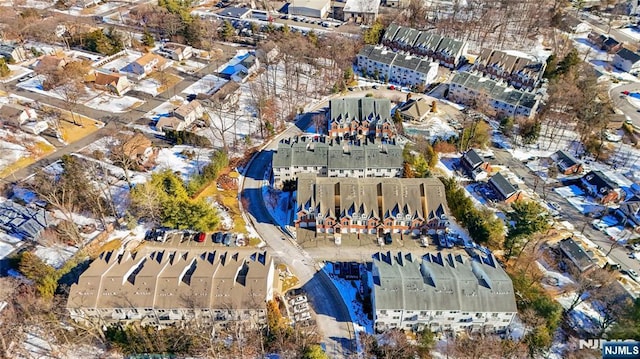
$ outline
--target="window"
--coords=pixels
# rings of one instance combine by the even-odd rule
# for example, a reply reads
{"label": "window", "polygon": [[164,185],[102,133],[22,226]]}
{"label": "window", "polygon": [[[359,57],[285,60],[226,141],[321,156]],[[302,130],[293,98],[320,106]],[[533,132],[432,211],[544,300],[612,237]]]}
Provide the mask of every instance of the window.
{"label": "window", "polygon": [[438,316],[440,316],[444,313],[441,311],[436,311],[435,315]]}
{"label": "window", "polygon": [[399,316],[395,316],[393,317],[392,318],[392,319],[397,320],[399,320],[400,317]]}
{"label": "window", "polygon": [[498,313],[492,313],[492,317],[494,318],[498,316]]}

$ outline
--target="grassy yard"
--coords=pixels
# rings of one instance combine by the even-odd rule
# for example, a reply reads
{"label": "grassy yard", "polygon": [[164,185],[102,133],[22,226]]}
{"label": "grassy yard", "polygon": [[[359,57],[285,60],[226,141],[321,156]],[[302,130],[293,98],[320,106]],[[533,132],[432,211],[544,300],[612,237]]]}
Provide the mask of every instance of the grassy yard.
{"label": "grassy yard", "polygon": [[165,73],[155,72],[151,74],[150,73],[149,77],[154,79],[159,82],[160,86],[158,86],[157,91],[159,93],[165,92],[165,91],[174,86],[182,80],[180,77],[170,73]]}
{"label": "grassy yard", "polygon": [[[67,143],[72,143],[77,141],[96,131],[103,126],[103,123],[81,115],[75,114],[72,117],[70,112],[66,111],[62,111],[62,117],[60,124],[63,140]],[[72,118],[75,118],[75,125]]]}
{"label": "grassy yard", "polygon": [[25,167],[30,165],[40,158],[54,151],[56,149],[49,144],[45,142],[38,141],[29,148],[30,156],[21,158],[11,164],[0,170],[0,178],[4,178],[8,176],[14,172],[19,170]]}
{"label": "grassy yard", "polygon": [[[240,212],[237,196],[238,194],[236,190],[228,190],[218,191],[216,182],[212,182],[199,193],[196,198],[212,198],[224,204],[229,210],[228,212],[233,221],[233,231],[237,233],[241,233],[245,235],[249,235],[246,228],[246,223]],[[255,245],[259,243],[259,240],[250,239],[249,245]]]}

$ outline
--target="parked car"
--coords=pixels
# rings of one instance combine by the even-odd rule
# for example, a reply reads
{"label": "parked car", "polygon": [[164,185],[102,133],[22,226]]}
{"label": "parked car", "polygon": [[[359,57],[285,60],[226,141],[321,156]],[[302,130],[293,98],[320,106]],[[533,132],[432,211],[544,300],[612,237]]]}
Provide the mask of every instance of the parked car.
{"label": "parked car", "polygon": [[592,222],[592,226],[596,229],[600,231],[603,231],[607,229],[608,227],[608,226],[604,221],[600,220],[595,220]]}
{"label": "parked car", "polygon": [[221,232],[216,232],[213,236],[213,242],[216,243],[222,243],[223,237],[224,234]]}
{"label": "parked car", "polygon": [[300,304],[305,303],[307,302],[307,298],[305,295],[301,295],[291,300],[290,302],[292,305],[296,305]]}
{"label": "parked car", "polygon": [[558,203],[556,202],[548,202],[550,208],[551,208],[556,211],[561,211],[561,209]]}
{"label": "parked car", "polygon": [[627,270],[621,270],[621,273],[626,275],[628,276],[635,281],[639,281],[640,279],[638,273],[631,269]]}
{"label": "parked car", "polygon": [[204,242],[206,238],[206,234],[204,232],[199,232],[195,238],[196,242],[200,242],[200,243]]}
{"label": "parked car", "polygon": [[302,304],[295,305],[293,309],[295,314],[299,313],[303,313],[302,312],[308,311],[309,308],[308,303],[300,303]]}

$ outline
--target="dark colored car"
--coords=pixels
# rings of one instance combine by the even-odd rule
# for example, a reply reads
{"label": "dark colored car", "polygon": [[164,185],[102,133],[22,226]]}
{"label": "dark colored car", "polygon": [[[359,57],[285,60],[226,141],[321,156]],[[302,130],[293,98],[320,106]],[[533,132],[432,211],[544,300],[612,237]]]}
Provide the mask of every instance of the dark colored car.
{"label": "dark colored car", "polygon": [[205,241],[206,237],[206,234],[202,232],[199,232],[195,238],[196,241],[201,243]]}
{"label": "dark colored car", "polygon": [[233,239],[233,235],[230,233],[226,233],[223,238],[223,243],[225,246],[229,246],[232,243]]}
{"label": "dark colored car", "polygon": [[223,237],[224,234],[221,232],[216,232],[213,237],[213,242],[216,243],[222,243]]}

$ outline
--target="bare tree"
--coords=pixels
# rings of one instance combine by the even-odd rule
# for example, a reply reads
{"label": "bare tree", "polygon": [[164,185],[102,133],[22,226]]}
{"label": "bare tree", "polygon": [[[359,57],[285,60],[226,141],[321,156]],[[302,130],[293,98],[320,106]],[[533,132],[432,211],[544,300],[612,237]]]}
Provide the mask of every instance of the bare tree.
{"label": "bare tree", "polygon": [[591,270],[587,273],[582,273],[575,265],[569,265],[568,268],[574,283],[567,288],[572,291],[573,298],[569,306],[565,311],[570,312],[575,309],[578,305],[586,300],[588,295],[598,295],[600,290],[608,291],[611,283],[616,280],[615,276],[613,273],[598,267]]}
{"label": "bare tree", "polygon": [[[239,110],[239,100],[236,96],[234,102],[225,102],[214,100],[211,101],[211,105],[206,107],[205,111],[208,117],[205,121],[214,136],[222,142],[223,148],[226,151],[229,147],[225,135],[233,129],[237,130],[237,123],[240,119]],[[234,146],[237,139],[237,132],[234,130],[234,142],[233,140]]]}

